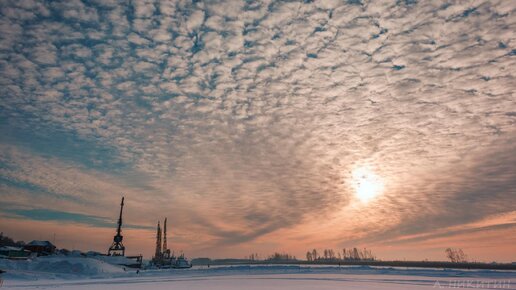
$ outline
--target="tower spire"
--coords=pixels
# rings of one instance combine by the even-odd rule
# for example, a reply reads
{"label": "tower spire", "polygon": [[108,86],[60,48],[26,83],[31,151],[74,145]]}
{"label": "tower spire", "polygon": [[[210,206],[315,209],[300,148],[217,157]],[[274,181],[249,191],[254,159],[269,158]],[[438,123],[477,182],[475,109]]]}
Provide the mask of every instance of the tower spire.
{"label": "tower spire", "polygon": [[121,204],[120,212],[119,215],[117,231],[117,236],[123,237],[121,235],[122,218],[124,202],[125,197],[122,197]]}
{"label": "tower spire", "polygon": [[163,236],[163,248],[162,252],[165,253],[167,252],[167,219],[166,217],[164,221]]}
{"label": "tower spire", "polygon": [[156,243],[155,256],[154,258],[157,260],[161,259],[162,250],[161,246],[161,240],[162,234],[160,224],[158,220],[156,239]]}

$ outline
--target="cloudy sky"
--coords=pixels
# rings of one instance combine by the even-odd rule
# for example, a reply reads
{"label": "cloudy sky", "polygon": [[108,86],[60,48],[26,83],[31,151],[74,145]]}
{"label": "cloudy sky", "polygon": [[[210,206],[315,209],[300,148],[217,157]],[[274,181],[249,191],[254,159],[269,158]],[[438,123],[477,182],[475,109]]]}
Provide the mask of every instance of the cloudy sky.
{"label": "cloudy sky", "polygon": [[300,257],[310,248],[368,247],[383,259],[445,259],[445,247],[461,247],[474,260],[516,261],[516,2],[503,0],[483,1],[348,0],[324,1],[169,1],[68,0],[64,1],[2,0],[0,8],[0,230],[16,239],[54,239],[59,247],[106,251],[112,239],[121,196],[126,196],[124,237],[128,253],[152,255],[156,222],[168,216],[171,247],[185,251],[187,256],[240,257],[255,252],[263,255],[276,251],[287,251]]}

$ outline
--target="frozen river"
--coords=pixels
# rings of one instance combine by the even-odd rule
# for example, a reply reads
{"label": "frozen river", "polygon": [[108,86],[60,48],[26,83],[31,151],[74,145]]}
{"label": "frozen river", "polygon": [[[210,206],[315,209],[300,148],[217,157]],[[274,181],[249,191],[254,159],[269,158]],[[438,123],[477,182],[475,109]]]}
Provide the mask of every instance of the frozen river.
{"label": "frozen river", "polygon": [[300,266],[274,265],[199,267],[183,270],[148,270],[137,273],[133,270],[124,270],[95,260],[87,259],[66,259],[54,258],[22,263],[10,262],[0,265],[9,272],[2,275],[4,289],[80,289],[89,290],[112,289],[137,289],[150,290],[173,289],[222,289],[226,290],[237,289],[315,289],[319,290],[330,289],[516,289],[516,271],[474,270],[430,269],[354,266]]}

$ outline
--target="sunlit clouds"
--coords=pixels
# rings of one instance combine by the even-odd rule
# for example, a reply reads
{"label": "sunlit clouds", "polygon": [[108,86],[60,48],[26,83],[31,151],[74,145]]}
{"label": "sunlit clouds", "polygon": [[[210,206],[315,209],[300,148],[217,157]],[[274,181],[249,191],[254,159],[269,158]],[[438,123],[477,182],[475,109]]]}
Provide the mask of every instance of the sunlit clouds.
{"label": "sunlit clouds", "polygon": [[384,188],[384,184],[382,179],[368,168],[366,167],[358,167],[352,171],[352,180],[353,188],[356,198],[362,202],[366,203],[372,200],[383,192]]}
{"label": "sunlit clouds", "polygon": [[[289,251],[300,257],[309,248],[364,246],[374,249],[378,256],[444,259],[444,248],[460,247],[477,259],[513,259],[476,238],[480,231],[506,245],[515,240],[514,199],[516,195],[516,97],[515,1],[213,1],[24,1],[0,1],[0,229],[13,236],[27,237],[22,225],[35,230],[35,235],[49,235],[30,224],[34,220],[50,229],[84,227],[104,233],[106,218],[116,220],[116,208],[122,195],[126,196],[127,232],[154,234],[149,228],[167,216],[173,244],[194,256],[203,255],[240,257],[253,252]],[[80,235],[57,246],[104,249]],[[136,253],[152,253],[152,238],[137,243]],[[37,218],[40,212],[48,213],[44,222]],[[398,241],[408,249],[404,255]]]}

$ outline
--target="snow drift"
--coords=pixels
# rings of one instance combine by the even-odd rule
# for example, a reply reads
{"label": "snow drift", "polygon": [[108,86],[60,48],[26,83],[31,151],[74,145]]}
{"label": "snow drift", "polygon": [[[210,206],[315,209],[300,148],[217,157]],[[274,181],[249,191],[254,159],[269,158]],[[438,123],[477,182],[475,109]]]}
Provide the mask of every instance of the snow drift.
{"label": "snow drift", "polygon": [[115,266],[94,258],[82,257],[68,257],[51,256],[47,257],[40,257],[23,261],[15,260],[0,259],[0,268],[7,272],[2,276],[4,280],[10,279],[23,280],[52,279],[70,279],[82,277],[100,277],[117,275],[125,272],[122,267]]}

